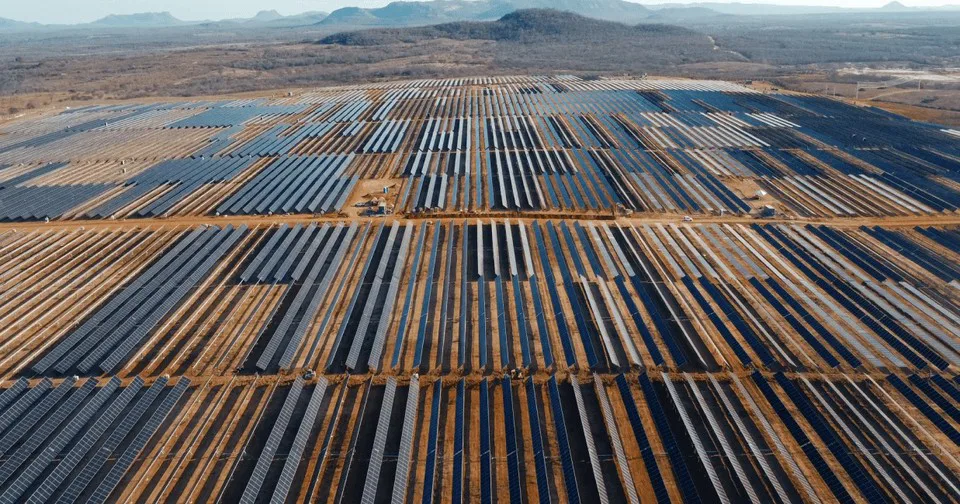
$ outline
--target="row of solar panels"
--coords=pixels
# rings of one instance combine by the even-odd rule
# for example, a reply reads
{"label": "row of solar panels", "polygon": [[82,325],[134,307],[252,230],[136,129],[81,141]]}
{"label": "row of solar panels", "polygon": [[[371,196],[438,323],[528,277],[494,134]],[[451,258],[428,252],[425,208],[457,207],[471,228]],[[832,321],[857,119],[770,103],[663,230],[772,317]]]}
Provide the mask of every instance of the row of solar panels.
{"label": "row of solar panels", "polygon": [[115,502],[125,475],[140,458],[148,444],[168,418],[178,414],[176,407],[190,385],[190,379],[178,378],[175,386],[168,386],[169,379],[163,376],[147,387],[139,377],[123,386],[117,377],[99,384],[97,379],[79,380],[75,377],[64,380],[55,386],[47,378],[31,386],[23,379],[0,391],[0,451],[3,461],[0,465],[0,502]]}
{"label": "row of solar panels", "polygon": [[[104,387],[64,385],[46,393],[49,399],[60,388],[71,388],[50,402],[59,410],[102,410],[108,424],[124,418],[108,401],[84,406],[74,396],[113,397],[137,404],[127,415],[171,420],[147,423],[143,436],[112,429],[102,435],[130,441],[104,447],[124,454],[135,449],[142,455],[129,465],[126,457],[107,458],[102,472],[130,471],[118,487],[110,477],[94,480],[114,493],[84,491],[83,495],[178,501],[194,499],[228,502],[301,502],[321,498],[334,502],[754,502],[952,502],[960,484],[956,459],[943,446],[956,433],[957,383],[942,378],[760,375],[715,374],[703,377],[681,374],[461,379],[447,383],[426,377],[344,380],[335,377],[211,385],[164,387],[163,379],[138,396],[110,381]],[[26,429],[28,438],[44,438],[30,450],[43,449],[51,439],[71,434],[34,427]],[[48,417],[44,424],[93,424],[94,436],[102,434],[95,419]],[[25,398],[35,390],[18,383],[10,389]],[[5,497],[13,487],[7,480],[0,487]],[[60,485],[68,490],[84,474]]]}
{"label": "row of solar panels", "polygon": [[[261,371],[310,365],[334,372],[376,369],[499,369],[585,366],[598,371],[650,367],[705,369],[760,367],[770,369],[947,369],[960,364],[960,314],[947,292],[955,280],[954,251],[916,231],[854,230],[820,226],[756,225],[612,225],[604,223],[488,221],[423,223],[307,223],[255,229],[207,227],[182,233],[140,271],[112,286],[94,278],[91,287],[109,292],[59,328],[36,361],[20,363],[41,374],[113,372],[165,345],[161,337],[189,338],[186,314],[207,313],[205,292],[215,297],[223,285],[266,288],[277,296],[251,329],[257,336],[243,350],[246,371]],[[18,293],[29,271],[55,271],[56,260],[34,264],[28,257],[73,250],[78,234],[28,236],[8,242],[3,249],[22,264],[4,273],[12,298],[0,305],[4,319],[11,323],[25,297]],[[955,229],[920,230],[952,245]],[[228,318],[225,331],[242,321]]]}

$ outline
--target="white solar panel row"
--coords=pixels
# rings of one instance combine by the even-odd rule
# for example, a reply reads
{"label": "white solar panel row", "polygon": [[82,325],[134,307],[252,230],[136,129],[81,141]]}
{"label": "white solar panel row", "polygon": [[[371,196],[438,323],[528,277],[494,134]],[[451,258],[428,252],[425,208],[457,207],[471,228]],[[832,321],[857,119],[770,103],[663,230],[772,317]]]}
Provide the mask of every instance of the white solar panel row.
{"label": "white solar panel row", "polygon": [[710,459],[710,455],[706,450],[693,424],[673,383],[666,373],[662,373],[667,390],[675,409],[679,415],[683,425],[693,444],[703,467],[706,469],[708,476],[721,502],[728,504],[731,502]]}
{"label": "white solar panel row", "polygon": [[[311,257],[301,262],[304,267],[312,261],[312,265],[306,276],[300,289],[294,298],[290,309],[288,309],[270,338],[267,345],[256,364],[259,369],[266,369],[270,365],[284,338],[298,315],[303,304],[307,300],[310,293],[325,265],[327,258],[340,238],[343,227],[343,223],[338,223],[324,244],[318,256],[315,260]],[[310,248],[314,248],[319,245],[324,233],[322,233]]]}
{"label": "white solar panel row", "polygon": [[599,459],[595,440],[591,431],[590,422],[587,411],[585,407],[579,382],[574,374],[569,377],[574,394],[584,438],[586,445],[594,478],[601,504],[609,504],[609,496],[607,492]]}
{"label": "white solar panel row", "polygon": [[614,452],[621,477],[623,486],[626,490],[627,496],[632,504],[639,504],[640,500],[634,483],[632,473],[624,449],[623,444],[609,398],[600,376],[595,373],[593,383],[601,407],[601,411]]}
{"label": "white solar panel row", "polygon": [[387,294],[382,306],[382,314],[376,329],[375,337],[368,360],[368,367],[373,368],[379,368],[383,350],[387,336],[387,329],[392,317],[393,309],[404,270],[403,266],[406,261],[412,237],[415,233],[413,223],[407,223],[394,267]]}
{"label": "white solar panel row", "polygon": [[347,368],[354,370],[357,366],[360,352],[364,342],[374,309],[377,305],[385,273],[390,265],[390,259],[396,238],[400,228],[399,222],[394,222],[390,229],[382,252],[379,259],[379,263],[375,271],[372,285],[360,316],[359,324],[355,330],[353,340],[346,361]]}
{"label": "white solar panel row", "polygon": [[181,284],[156,308],[131,332],[126,335],[121,341],[118,336],[109,340],[104,344],[112,346],[119,341],[119,345],[103,361],[99,366],[102,371],[107,372],[114,371],[131,353],[168,313],[184,299],[188,292],[194,289],[211,270],[241,238],[247,231],[246,225],[242,225],[231,232],[222,243],[199,264]]}
{"label": "white solar panel row", "polygon": [[252,504],[256,502],[263,483],[276,456],[280,444],[297,403],[304,384],[303,377],[298,377],[291,386],[287,396],[279,414],[275,420],[269,436],[263,450],[259,455],[254,469],[249,479],[239,502],[243,504]]}
{"label": "white solar panel row", "polygon": [[409,381],[407,401],[405,410],[403,427],[397,461],[397,465],[392,494],[392,504],[400,504],[405,502],[411,465],[411,458],[413,447],[413,437],[416,427],[420,393],[418,376],[414,375]]}
{"label": "white solar panel row", "polygon": [[360,504],[375,504],[377,491],[390,424],[397,384],[395,377],[390,377],[387,381],[381,405],[380,413],[370,458],[367,469],[365,482]]}
{"label": "white solar panel row", "polygon": [[306,310],[279,361],[280,368],[287,369],[291,366],[295,355],[299,349],[300,343],[304,338],[318,311],[322,301],[327,298],[329,287],[335,277],[340,270],[341,265],[353,241],[358,229],[359,223],[352,223],[348,229],[346,234],[337,246],[336,253],[331,261]]}
{"label": "white solar panel row", "polygon": [[325,378],[321,377],[315,387],[302,419],[292,446],[288,453],[280,476],[271,499],[271,504],[281,504],[285,501],[296,474],[298,468],[303,459],[303,455],[309,438],[314,428],[315,423],[329,383]]}
{"label": "white solar panel row", "polygon": [[684,373],[684,377],[695,399],[715,436],[723,452],[726,456],[736,475],[746,491],[750,501],[756,504],[760,504],[761,501],[753,487],[738,459],[738,454],[734,452],[723,431],[717,419],[713,414],[711,407],[705,400],[699,389],[698,385],[689,374]]}

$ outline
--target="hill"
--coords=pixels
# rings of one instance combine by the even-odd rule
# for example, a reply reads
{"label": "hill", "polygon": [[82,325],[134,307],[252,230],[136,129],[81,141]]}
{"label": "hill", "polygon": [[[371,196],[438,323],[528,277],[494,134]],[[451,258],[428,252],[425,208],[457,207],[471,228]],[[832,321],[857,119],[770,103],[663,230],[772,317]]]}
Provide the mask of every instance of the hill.
{"label": "hill", "polygon": [[434,24],[462,20],[491,19],[487,14],[490,5],[485,1],[438,0],[424,2],[414,1],[393,2],[383,7],[375,8],[345,7],[331,12],[320,24],[326,26],[351,26],[355,27],[376,26],[408,26]]}
{"label": "hill", "polygon": [[19,29],[23,29],[42,26],[38,23],[34,23],[19,21],[11,19],[5,18],[0,17],[0,30]]}
{"label": "hill", "polygon": [[355,46],[385,45],[399,43],[411,43],[437,39],[468,40],[487,40],[505,42],[553,42],[612,41],[636,38],[689,37],[703,37],[699,33],[677,26],[654,24],[631,26],[625,24],[587,18],[577,14],[550,9],[524,9],[502,16],[499,20],[483,22],[453,22],[423,27],[370,29],[338,33],[324,38],[319,43]]}
{"label": "hill", "polygon": [[88,24],[89,27],[106,27],[115,28],[120,27],[129,28],[134,27],[149,28],[179,26],[190,24],[175,17],[168,12],[150,12],[125,15],[110,15]]}
{"label": "hill", "polygon": [[[715,50],[712,41],[704,34],[685,28],[662,24],[645,24],[631,25],[587,18],[577,14],[549,9],[524,9],[506,15],[495,21],[447,23],[423,27],[393,28],[376,28],[338,33],[324,38],[317,43],[328,46],[364,47],[377,46],[392,54],[414,54],[416,48],[429,48],[441,43],[459,44],[466,53],[493,58],[492,64],[502,68],[580,71],[622,71],[640,73],[677,64],[725,60],[740,60],[737,56]],[[493,42],[494,46],[476,44]]]}
{"label": "hill", "polygon": [[285,17],[275,10],[260,10],[256,15],[249,19],[249,21],[254,22],[259,22],[263,23],[268,22],[279,20]]}
{"label": "hill", "polygon": [[431,1],[397,1],[380,8],[346,7],[333,12],[320,23],[327,26],[376,27],[392,27],[429,25],[457,21],[485,21],[497,19],[505,15],[518,10],[545,8],[571,12],[592,18],[632,23],[638,22],[649,16],[649,10],[639,4],[620,0],[435,0]]}

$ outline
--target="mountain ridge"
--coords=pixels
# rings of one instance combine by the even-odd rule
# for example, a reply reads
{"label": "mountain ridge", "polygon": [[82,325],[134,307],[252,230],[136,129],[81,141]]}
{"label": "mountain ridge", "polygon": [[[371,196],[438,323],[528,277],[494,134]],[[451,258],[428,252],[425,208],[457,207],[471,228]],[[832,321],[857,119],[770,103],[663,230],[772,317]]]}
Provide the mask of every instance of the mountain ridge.
{"label": "mountain ridge", "polygon": [[635,24],[641,22],[709,22],[723,16],[728,20],[749,20],[766,16],[805,16],[829,14],[873,14],[893,16],[903,13],[911,14],[945,12],[960,13],[960,5],[917,7],[906,6],[896,0],[878,8],[849,8],[833,6],[793,5],[729,2],[710,2],[649,4],[645,5],[623,0],[418,0],[414,1],[395,1],[378,8],[346,7],[337,9],[330,13],[312,11],[285,16],[272,9],[261,10],[251,17],[214,20],[181,20],[169,12],[148,12],[129,14],[112,14],[91,22],[71,24],[46,24],[0,18],[0,30],[64,29],[75,28],[152,28],[193,26],[226,27],[242,24],[268,27],[314,26],[339,29],[352,28],[422,26],[460,21],[493,21],[513,11],[535,8],[548,8],[571,12],[590,18]]}
{"label": "mountain ridge", "polygon": [[371,28],[337,33],[323,38],[317,43],[325,45],[340,45],[367,46],[414,42],[442,38],[456,40],[484,40],[522,42],[531,40],[544,41],[556,40],[568,43],[578,41],[623,38],[651,35],[688,36],[704,36],[701,33],[675,25],[648,23],[634,25],[590,18],[572,12],[553,9],[522,9],[509,13],[494,21],[462,21],[418,27],[384,28]]}

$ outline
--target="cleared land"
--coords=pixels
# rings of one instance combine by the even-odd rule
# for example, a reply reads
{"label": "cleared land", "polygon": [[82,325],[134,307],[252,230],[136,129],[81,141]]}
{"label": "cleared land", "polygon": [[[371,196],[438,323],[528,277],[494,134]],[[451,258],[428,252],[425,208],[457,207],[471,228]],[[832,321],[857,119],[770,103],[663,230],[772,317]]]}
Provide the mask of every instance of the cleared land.
{"label": "cleared land", "polygon": [[[99,105],[10,123],[0,138],[0,501],[289,502],[694,502],[829,502],[837,500],[952,502],[960,485],[957,372],[960,367],[960,135],[952,130],[812,95],[764,93],[722,81],[602,80],[543,76],[409,81],[317,89],[282,97]],[[766,204],[777,216],[761,218]]]}

